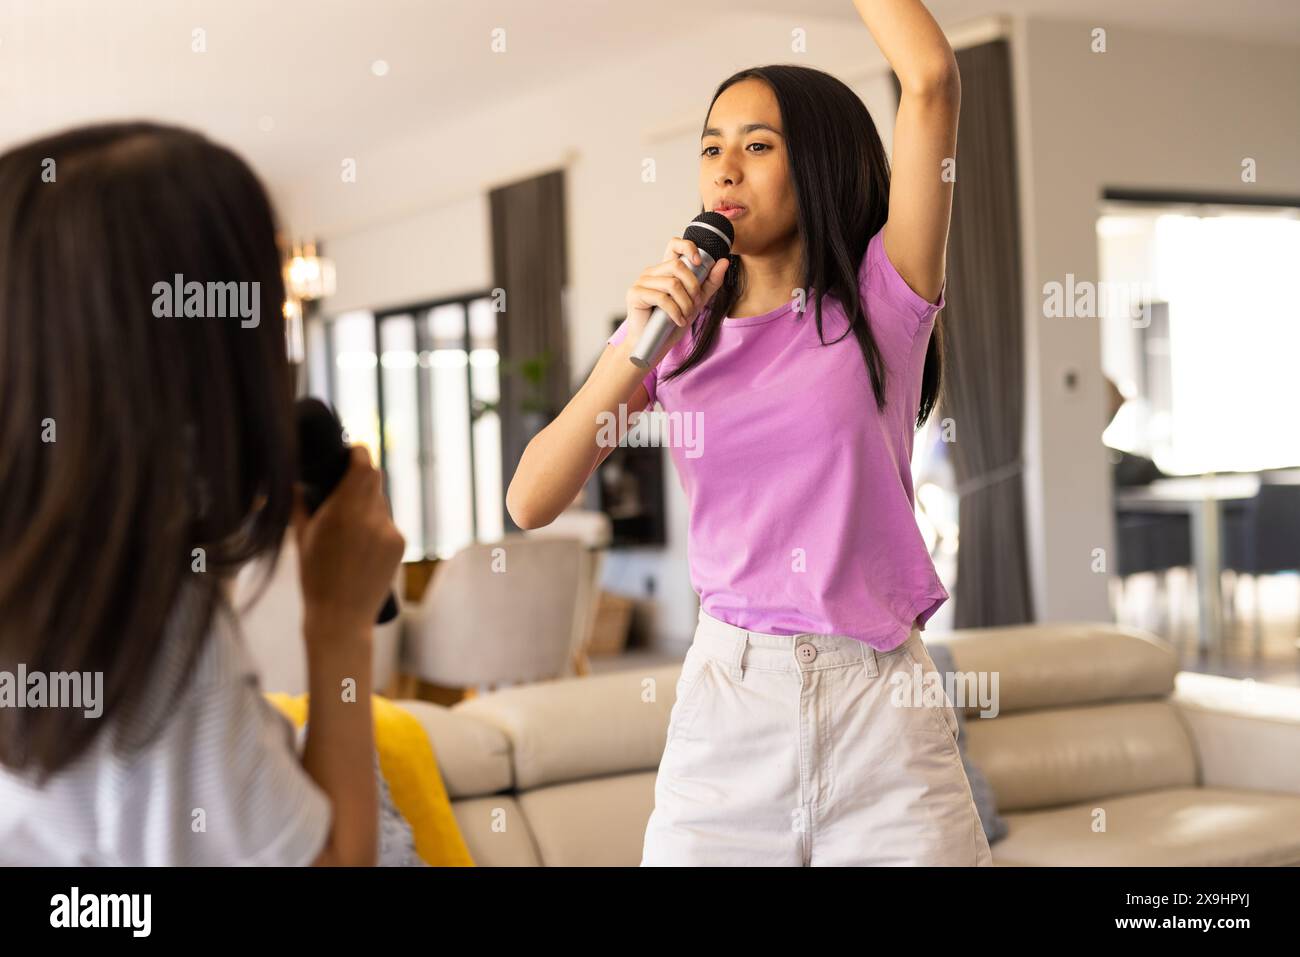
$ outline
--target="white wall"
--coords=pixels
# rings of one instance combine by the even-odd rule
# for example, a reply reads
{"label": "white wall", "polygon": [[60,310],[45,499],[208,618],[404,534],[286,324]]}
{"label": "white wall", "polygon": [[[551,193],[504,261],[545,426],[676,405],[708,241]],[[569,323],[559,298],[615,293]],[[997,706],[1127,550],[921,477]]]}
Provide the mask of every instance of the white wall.
{"label": "white wall", "polygon": [[[1030,19],[1015,24],[1015,52],[1025,274],[1029,422],[1026,429],[1028,518],[1036,611],[1041,620],[1109,619],[1105,576],[1092,571],[1093,549],[1112,551],[1110,478],[1100,437],[1107,415],[1098,320],[1042,318],[1043,284],[1064,280],[1067,273],[1094,281],[1099,278],[1096,221],[1102,191],[1106,186],[1253,193],[1300,193],[1300,113],[1294,100],[1300,87],[1300,59],[1295,48],[1108,28],[1106,53],[1089,52],[1092,24]],[[1258,160],[1258,183],[1241,183],[1241,161],[1247,156]],[[1080,372],[1080,388],[1069,395],[1060,384],[1067,368]]]}
{"label": "white wall", "polygon": [[399,219],[326,239],[326,250],[337,266],[337,290],[325,305],[331,315],[354,309],[372,309],[413,303],[489,287],[491,283],[491,253],[487,195],[476,193]]}

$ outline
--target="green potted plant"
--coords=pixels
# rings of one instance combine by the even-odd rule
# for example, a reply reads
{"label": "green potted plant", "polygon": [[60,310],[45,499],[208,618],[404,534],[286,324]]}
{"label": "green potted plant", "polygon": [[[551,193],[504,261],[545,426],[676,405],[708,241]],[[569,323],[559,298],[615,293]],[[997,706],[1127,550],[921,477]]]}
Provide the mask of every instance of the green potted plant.
{"label": "green potted plant", "polygon": [[[501,376],[514,375],[524,384],[519,402],[519,408],[526,436],[530,438],[542,429],[554,417],[554,412],[546,398],[545,390],[552,359],[551,355],[549,351],[501,363]],[[486,412],[498,410],[499,402],[476,402],[473,413],[475,419]]]}

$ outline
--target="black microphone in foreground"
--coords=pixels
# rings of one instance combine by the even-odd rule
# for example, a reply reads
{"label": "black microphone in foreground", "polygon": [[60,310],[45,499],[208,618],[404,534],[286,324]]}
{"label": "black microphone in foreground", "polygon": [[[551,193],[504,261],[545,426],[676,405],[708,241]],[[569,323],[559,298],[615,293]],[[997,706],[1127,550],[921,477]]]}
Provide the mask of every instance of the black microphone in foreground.
{"label": "black microphone in foreground", "polygon": [[[307,397],[297,400],[295,408],[299,456],[299,480],[303,486],[304,505],[309,514],[314,513],[343,478],[349,467],[351,452],[344,440],[342,424],[330,407],[319,399]],[[377,625],[389,622],[398,616],[398,602],[391,590],[376,620]]]}

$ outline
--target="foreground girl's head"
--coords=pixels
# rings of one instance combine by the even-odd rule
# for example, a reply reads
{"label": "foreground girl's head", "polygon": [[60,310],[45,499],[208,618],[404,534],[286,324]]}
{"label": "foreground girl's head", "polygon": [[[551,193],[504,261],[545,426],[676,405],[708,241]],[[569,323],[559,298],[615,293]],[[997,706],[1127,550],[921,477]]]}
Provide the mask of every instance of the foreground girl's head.
{"label": "foreground girl's head", "polygon": [[102,716],[88,720],[79,709],[0,709],[0,764],[51,773],[80,753],[110,716],[141,707],[165,634],[191,663],[221,602],[222,580],[253,555],[278,549],[291,513],[293,467],[292,390],[281,319],[284,295],[272,208],[258,179],[238,156],[191,131],[134,122],[79,128],[23,145],[0,156],[0,608],[0,670],[103,672]]}

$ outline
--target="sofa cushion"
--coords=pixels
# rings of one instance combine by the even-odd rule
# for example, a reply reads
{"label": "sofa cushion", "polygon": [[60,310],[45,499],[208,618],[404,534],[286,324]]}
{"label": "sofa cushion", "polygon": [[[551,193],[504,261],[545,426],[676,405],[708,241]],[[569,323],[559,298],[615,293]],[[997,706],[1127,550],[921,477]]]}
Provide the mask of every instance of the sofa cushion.
{"label": "sofa cushion", "polygon": [[656,769],[663,753],[669,716],[681,665],[676,664],[558,680],[504,689],[457,703],[449,710],[457,716],[481,722],[499,730],[512,744],[515,785],[520,791],[607,775]]}
{"label": "sofa cushion", "polygon": [[464,839],[476,865],[482,867],[534,867],[542,865],[526,816],[515,796],[510,793],[452,801],[452,810]]}
{"label": "sofa cushion", "polygon": [[[1104,798],[1055,809],[1008,814],[1009,834],[992,849],[995,864],[1029,866],[1300,866],[1300,800],[1288,795],[1227,789],[1191,787],[1166,789]],[[1096,830],[1096,822],[1104,820],[1104,831]]]}
{"label": "sofa cushion", "polygon": [[449,797],[453,799],[493,794],[510,789],[513,783],[510,742],[502,731],[490,724],[456,712],[454,708],[417,700],[400,700],[395,703],[415,716],[428,736]]}
{"label": "sofa cushion", "polygon": [[1006,713],[992,719],[970,719],[963,725],[971,757],[993,786],[999,813],[1049,808],[1164,788],[1194,787],[1198,782],[1195,754],[1185,726],[1176,707],[1167,699]]}
{"label": "sofa cushion", "polygon": [[[1176,653],[1166,642],[1145,631],[1101,623],[1047,623],[960,630],[943,636],[943,640],[951,649],[958,671],[984,677],[990,686],[996,672],[996,707],[1000,714],[1105,702],[1163,697],[1172,693],[1178,666]],[[968,706],[966,716],[972,716],[976,709]]]}
{"label": "sofa cushion", "polygon": [[654,805],[655,771],[612,775],[535,789],[518,796],[519,803],[525,814],[541,860],[545,866],[638,866],[641,860],[645,830]]}

